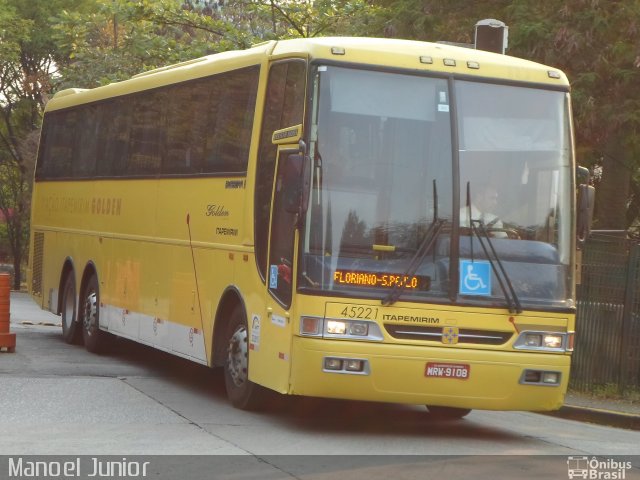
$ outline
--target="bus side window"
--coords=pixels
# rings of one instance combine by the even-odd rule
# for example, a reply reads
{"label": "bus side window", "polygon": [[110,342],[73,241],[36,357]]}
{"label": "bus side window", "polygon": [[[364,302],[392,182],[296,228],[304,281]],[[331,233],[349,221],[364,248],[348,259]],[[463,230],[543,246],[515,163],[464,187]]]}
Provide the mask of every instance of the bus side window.
{"label": "bus side window", "polygon": [[212,128],[211,148],[208,149],[207,170],[214,172],[238,173],[246,171],[254,116],[259,70],[258,66],[237,71],[219,76],[216,86],[219,92],[225,92],[217,99],[217,110],[211,119],[216,128]]}
{"label": "bus side window", "polygon": [[207,123],[207,117],[209,98],[217,92],[212,91],[210,78],[183,85],[173,87],[168,91],[167,102],[166,149],[162,167],[162,174],[187,174],[200,173],[202,167],[206,134],[210,127]]}
{"label": "bus side window", "polygon": [[55,118],[55,113],[45,113],[43,120],[40,142],[40,147],[38,151],[38,156],[35,174],[36,180],[46,179],[50,177],[52,169],[51,146],[54,138]]}
{"label": "bus side window", "polygon": [[127,169],[127,174],[140,175],[155,175],[159,173],[164,149],[165,116],[162,108],[166,102],[166,91],[142,93],[135,97],[130,133],[129,154]]}
{"label": "bus side window", "polygon": [[94,176],[98,154],[98,132],[100,131],[99,114],[98,106],[94,105],[88,105],[79,110],[79,124],[84,127],[80,129],[78,134],[73,165],[73,177],[80,178],[86,178]]}
{"label": "bus side window", "polygon": [[130,111],[131,109],[131,103],[129,99],[122,99],[118,98],[113,101],[105,103],[101,105],[101,118],[102,128],[100,129],[99,150],[102,154],[97,166],[97,176],[124,176],[126,173],[126,163],[128,155],[129,145],[129,128],[131,121]]}
{"label": "bus side window", "polygon": [[77,124],[78,111],[66,111],[54,112],[47,115],[46,127],[47,131],[45,149],[43,156],[43,161],[42,178],[62,178],[71,177],[74,155],[75,139],[75,135]]}

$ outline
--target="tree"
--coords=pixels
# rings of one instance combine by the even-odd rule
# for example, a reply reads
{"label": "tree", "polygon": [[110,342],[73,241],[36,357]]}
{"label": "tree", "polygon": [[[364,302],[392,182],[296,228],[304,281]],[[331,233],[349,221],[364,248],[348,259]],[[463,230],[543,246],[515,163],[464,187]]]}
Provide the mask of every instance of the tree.
{"label": "tree", "polygon": [[338,35],[369,35],[379,29],[380,8],[372,3],[365,0],[307,0],[294,2],[288,1],[262,0],[253,0],[248,3],[252,6],[252,10],[267,28],[262,31],[262,37],[276,39]]}
{"label": "tree", "polygon": [[[26,255],[29,227],[30,198],[31,190],[30,177],[24,174],[26,167],[18,166],[11,162],[0,163],[0,208],[6,223],[6,229],[2,231],[6,236],[13,261],[14,277],[12,286],[16,290],[20,288],[22,269],[22,262]],[[26,148],[32,148],[27,143],[33,145],[32,141],[21,145],[21,149]]]}
{"label": "tree", "polygon": [[174,1],[128,0],[95,0],[95,8],[89,13],[68,10],[60,12],[53,20],[53,40],[63,56],[59,62],[55,88],[60,89],[70,87],[90,88],[128,78],[140,72],[226,50],[249,47],[255,39],[250,33],[214,12],[191,9]]}
{"label": "tree", "polygon": [[7,238],[13,261],[15,290],[20,287],[22,265],[25,254],[28,236],[30,191],[35,153],[29,148],[27,140],[39,126],[40,114],[48,87],[48,70],[53,60],[40,33],[44,17],[38,7],[13,0],[0,0],[0,207],[7,225],[3,232]]}

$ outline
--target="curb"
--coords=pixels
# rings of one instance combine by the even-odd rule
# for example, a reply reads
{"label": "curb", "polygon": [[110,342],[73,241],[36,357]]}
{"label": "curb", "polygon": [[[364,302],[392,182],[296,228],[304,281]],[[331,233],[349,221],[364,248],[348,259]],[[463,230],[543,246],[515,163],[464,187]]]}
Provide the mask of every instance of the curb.
{"label": "curb", "polygon": [[540,412],[546,415],[573,420],[631,430],[640,431],[640,415],[595,408],[565,405],[558,410],[553,412]]}

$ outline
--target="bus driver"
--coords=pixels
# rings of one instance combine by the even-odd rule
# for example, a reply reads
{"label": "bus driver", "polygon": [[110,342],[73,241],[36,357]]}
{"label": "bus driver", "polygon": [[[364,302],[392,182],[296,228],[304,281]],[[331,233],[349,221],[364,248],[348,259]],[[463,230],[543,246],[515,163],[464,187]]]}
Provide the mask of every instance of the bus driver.
{"label": "bus driver", "polygon": [[498,196],[497,190],[491,185],[486,184],[481,186],[472,193],[472,199],[469,212],[469,207],[466,206],[460,209],[460,226],[470,228],[470,217],[475,226],[480,226],[479,221],[490,232],[493,237],[500,238],[506,238],[507,234],[503,229],[503,222],[493,213],[497,204]]}

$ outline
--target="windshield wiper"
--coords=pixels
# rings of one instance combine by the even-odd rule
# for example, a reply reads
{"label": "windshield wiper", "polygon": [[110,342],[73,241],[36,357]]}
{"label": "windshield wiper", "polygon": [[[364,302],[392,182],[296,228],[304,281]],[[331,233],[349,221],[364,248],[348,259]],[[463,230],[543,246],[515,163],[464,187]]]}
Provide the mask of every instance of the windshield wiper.
{"label": "windshield wiper", "polygon": [[406,278],[414,275],[418,268],[422,263],[427,254],[431,250],[437,239],[446,221],[438,217],[438,200],[436,182],[434,178],[433,183],[434,213],[433,220],[429,226],[421,243],[409,263],[407,268],[401,277],[404,280],[399,284],[395,284],[390,293],[381,300],[383,306],[389,306],[396,302],[406,287]]}
{"label": "windshield wiper", "polygon": [[[519,300],[512,283],[496,251],[490,236],[482,219],[474,220],[470,218],[470,227],[477,237],[486,257],[490,263],[492,271],[496,272],[496,277],[505,298],[510,313],[522,313],[522,308]],[[467,186],[467,207],[469,212],[471,212],[470,191],[470,184],[468,181]],[[470,240],[471,256],[473,262],[473,236]],[[484,244],[483,237],[487,242],[489,248]],[[490,249],[491,255],[489,253]]]}

